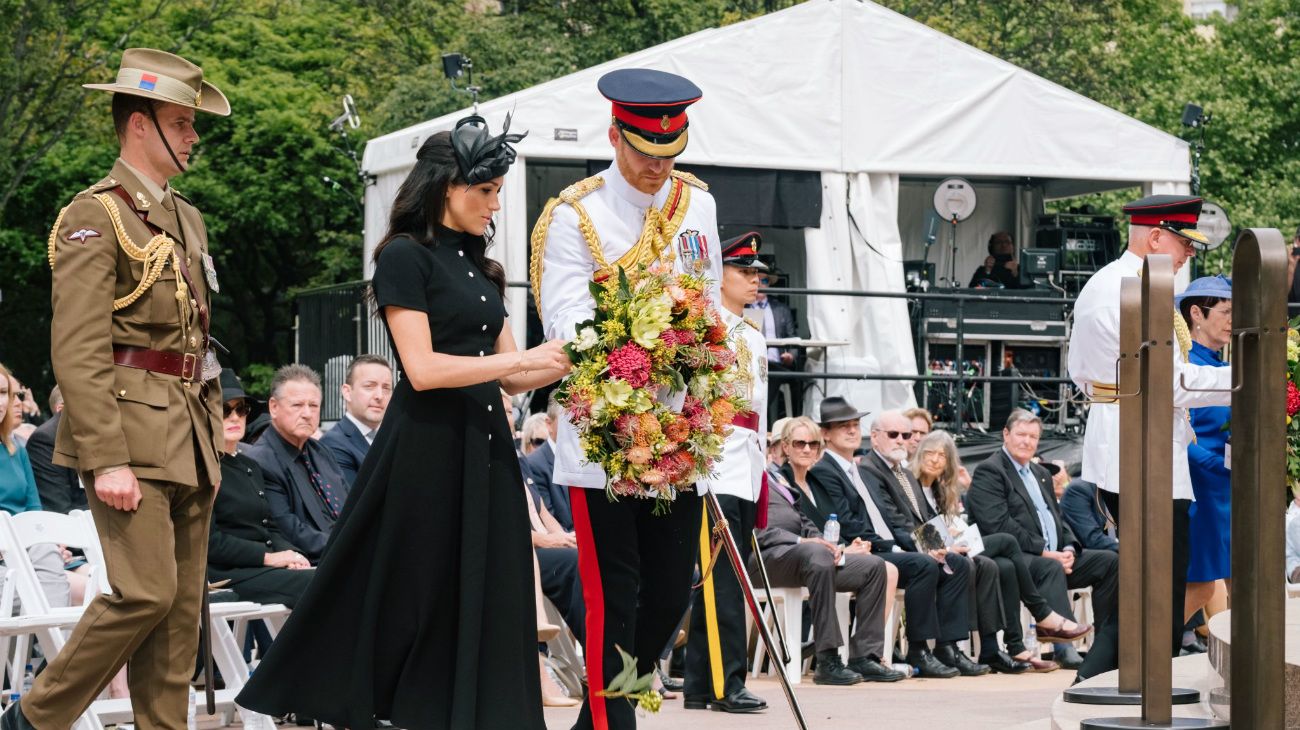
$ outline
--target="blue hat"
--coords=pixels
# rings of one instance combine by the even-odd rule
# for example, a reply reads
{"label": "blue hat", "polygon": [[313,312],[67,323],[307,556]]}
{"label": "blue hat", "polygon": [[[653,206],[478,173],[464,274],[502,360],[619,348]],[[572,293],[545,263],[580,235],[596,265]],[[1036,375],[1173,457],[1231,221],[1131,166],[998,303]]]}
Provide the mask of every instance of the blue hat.
{"label": "blue hat", "polygon": [[1221,275],[1198,278],[1190,283],[1188,287],[1180,294],[1175,297],[1175,305],[1179,308],[1185,299],[1194,297],[1198,298],[1203,297],[1226,299],[1232,299],[1232,283],[1230,278]]}

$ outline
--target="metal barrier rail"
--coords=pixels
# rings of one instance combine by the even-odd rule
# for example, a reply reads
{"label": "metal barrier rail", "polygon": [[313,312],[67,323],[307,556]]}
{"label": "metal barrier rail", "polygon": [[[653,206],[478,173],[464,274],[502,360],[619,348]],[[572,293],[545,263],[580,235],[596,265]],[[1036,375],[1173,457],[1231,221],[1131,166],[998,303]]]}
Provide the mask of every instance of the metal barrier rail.
{"label": "metal barrier rail", "polygon": [[[955,401],[954,421],[959,430],[965,419],[965,403],[960,394],[968,384],[1015,382],[1060,385],[1072,385],[1070,378],[1052,377],[967,375],[959,365],[964,361],[965,307],[966,302],[1023,303],[1069,307],[1076,301],[1070,297],[996,296],[974,290],[958,293],[896,292],[779,287],[759,288],[762,293],[781,296],[837,296],[870,299],[899,299],[918,302],[933,301],[955,301],[955,363],[959,364],[955,374],[770,372],[770,378],[787,381],[840,380],[891,381],[955,384],[959,394]],[[327,362],[342,354],[355,356],[367,352],[391,356],[382,327],[368,321],[369,306],[364,300],[369,281],[356,281],[304,290],[298,293],[299,311],[295,326],[298,334],[308,332],[332,341],[333,347],[319,342],[296,342],[297,360],[323,371]],[[355,336],[342,336],[330,328],[348,320],[358,323]],[[340,299],[355,298],[355,307],[349,312],[340,312]],[[509,281],[506,288],[529,290],[531,285],[525,281]],[[338,348],[345,339],[353,352],[326,352]]]}

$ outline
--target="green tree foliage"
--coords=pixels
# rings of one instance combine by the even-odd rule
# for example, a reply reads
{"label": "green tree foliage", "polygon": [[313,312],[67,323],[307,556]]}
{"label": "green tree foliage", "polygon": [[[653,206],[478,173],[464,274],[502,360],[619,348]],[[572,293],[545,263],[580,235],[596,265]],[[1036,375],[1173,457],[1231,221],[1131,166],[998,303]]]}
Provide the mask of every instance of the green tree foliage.
{"label": "green tree foliage", "polygon": [[[49,274],[44,253],[50,225],[68,198],[106,173],[116,154],[107,95],[83,91],[79,84],[110,80],[123,48],[145,44],[184,54],[199,63],[232,100],[233,116],[223,119],[201,115],[199,154],[189,172],[174,181],[205,213],[223,290],[215,299],[214,333],[233,351],[232,362],[246,375],[260,376],[292,357],[293,294],[302,289],[361,277],[362,186],[338,136],[328,129],[344,92],[355,96],[364,122],[350,139],[358,155],[365,139],[468,106],[469,96],[449,89],[439,57],[453,51],[470,55],[483,100],[505,94],[710,27],[722,26],[797,4],[796,0],[482,0],[135,0],[0,0],[0,32],[12,48],[11,61],[0,70],[0,261],[0,358],[39,388],[52,384],[48,361]],[[1179,121],[1184,102],[1197,101],[1215,116],[1206,134],[1202,192],[1225,207],[1236,225],[1291,227],[1299,216],[1300,108],[1292,102],[1300,95],[1300,0],[1252,0],[1232,23],[1195,24],[1172,0],[880,0],[890,8],[1171,133],[1187,136]],[[1085,200],[1115,214],[1130,190]]]}

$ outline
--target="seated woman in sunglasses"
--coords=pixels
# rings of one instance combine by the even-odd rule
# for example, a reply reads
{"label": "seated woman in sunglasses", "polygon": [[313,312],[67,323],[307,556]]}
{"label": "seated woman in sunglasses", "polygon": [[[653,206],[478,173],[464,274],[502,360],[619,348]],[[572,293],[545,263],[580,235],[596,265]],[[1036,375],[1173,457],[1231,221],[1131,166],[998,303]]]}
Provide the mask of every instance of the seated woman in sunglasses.
{"label": "seated woman in sunglasses", "polygon": [[249,400],[233,370],[224,369],[221,376],[224,407],[223,430],[226,448],[221,463],[222,481],[214,506],[209,540],[208,577],[212,582],[228,580],[227,587],[235,591],[241,599],[267,603],[280,603],[293,608],[316,572],[307,560],[282,534],[272,519],[262,472],[258,464],[238,451],[247,423]]}

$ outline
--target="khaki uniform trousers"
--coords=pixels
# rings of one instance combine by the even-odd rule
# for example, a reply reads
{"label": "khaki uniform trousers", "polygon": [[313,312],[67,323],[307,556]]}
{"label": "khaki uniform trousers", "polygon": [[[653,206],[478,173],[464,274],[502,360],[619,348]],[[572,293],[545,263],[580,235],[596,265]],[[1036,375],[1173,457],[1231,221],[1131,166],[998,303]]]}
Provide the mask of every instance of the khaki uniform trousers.
{"label": "khaki uniform trousers", "polygon": [[70,728],[125,662],[136,727],[142,730],[184,730],[187,721],[188,685],[194,671],[199,639],[201,603],[206,584],[205,572],[209,525],[214,493],[210,484],[196,487],[140,478],[142,500],[136,512],[118,511],[98,500],[93,488],[93,475],[83,474],[89,506],[104,550],[112,593],[97,596],[88,607],[65,646],[36,679],[32,691],[22,698],[22,712],[37,730],[63,730]]}

